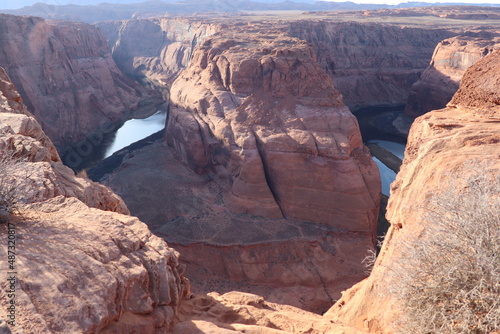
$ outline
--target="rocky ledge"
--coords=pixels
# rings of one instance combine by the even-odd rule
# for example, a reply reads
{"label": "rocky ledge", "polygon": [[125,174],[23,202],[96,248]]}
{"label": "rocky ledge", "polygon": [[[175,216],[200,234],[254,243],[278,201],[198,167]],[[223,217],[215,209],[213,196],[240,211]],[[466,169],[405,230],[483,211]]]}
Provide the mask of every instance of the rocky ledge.
{"label": "rocky ledge", "polygon": [[178,261],[178,253],[149,231],[145,224],[128,215],[128,210],[123,201],[106,187],[75,175],[69,168],[63,165],[52,143],[44,133],[36,120],[30,115],[4,70],[0,68],[0,190],[2,210],[0,234],[7,243],[7,236],[14,241],[15,259],[9,263],[4,255],[0,263],[3,273],[13,272],[14,280],[1,279],[1,301],[15,300],[14,312],[2,306],[0,318],[14,322],[14,332],[35,333],[82,333],[99,332],[104,333],[129,332],[156,333],[157,329],[168,330],[173,322],[175,310],[181,299],[189,293],[189,283],[182,275],[183,270]]}

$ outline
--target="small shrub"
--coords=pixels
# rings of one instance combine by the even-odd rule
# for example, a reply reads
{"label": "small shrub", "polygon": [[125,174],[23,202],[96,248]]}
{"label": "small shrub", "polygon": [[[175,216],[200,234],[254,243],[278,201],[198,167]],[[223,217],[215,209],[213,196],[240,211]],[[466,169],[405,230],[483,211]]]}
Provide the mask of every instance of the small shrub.
{"label": "small shrub", "polygon": [[[18,194],[18,186],[26,179],[20,179],[14,176],[16,169],[23,168],[22,159],[15,156],[15,152],[7,150],[7,151],[0,152],[0,223],[4,223],[8,220],[10,215],[16,211],[21,203]],[[27,174],[25,178],[30,178]]]}
{"label": "small shrub", "polygon": [[474,165],[467,170],[465,179],[455,178],[444,190],[432,196],[426,206],[426,213],[423,218],[427,222],[425,230],[417,242],[403,242],[399,249],[403,255],[397,266],[390,267],[392,273],[390,289],[394,296],[403,302],[402,316],[396,325],[401,333],[492,333],[500,330],[500,180],[499,173],[485,173],[485,165]]}

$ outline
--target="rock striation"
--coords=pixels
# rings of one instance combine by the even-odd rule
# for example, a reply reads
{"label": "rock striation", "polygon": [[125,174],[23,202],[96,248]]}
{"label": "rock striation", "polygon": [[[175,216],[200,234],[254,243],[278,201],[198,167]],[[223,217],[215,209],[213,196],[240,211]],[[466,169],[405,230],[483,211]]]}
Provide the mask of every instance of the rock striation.
{"label": "rock striation", "polygon": [[437,43],[456,34],[450,31],[442,29],[403,28],[386,25],[351,22],[305,21],[290,22],[289,31],[290,35],[307,41],[312,44],[321,67],[331,76],[335,85],[344,97],[344,102],[352,111],[364,107],[383,105],[405,105],[412,84],[417,81],[428,64]]}
{"label": "rock striation", "polygon": [[[21,97],[10,81],[4,70],[0,68],[0,194],[15,200],[16,211],[3,217],[8,222],[0,225],[0,234],[4,240],[15,231],[15,262],[7,263],[7,256],[2,257],[0,263],[3,273],[15,271],[15,297],[5,294],[11,287],[4,278],[0,284],[2,301],[15,300],[15,326],[9,326],[16,333],[83,333],[98,332],[105,333],[128,332],[155,333],[168,330],[173,322],[175,310],[180,301],[189,291],[189,283],[182,275],[183,270],[178,261],[178,254],[161,239],[151,234],[146,225],[134,217],[128,216],[128,209],[120,198],[106,187],[75,175],[69,168],[63,165],[54,146],[24,105]],[[2,307],[0,318],[11,321],[6,308]]]}
{"label": "rock striation", "polygon": [[79,142],[92,134],[94,142],[103,138],[105,128],[109,129],[126,119],[133,113],[154,112],[159,104],[163,102],[156,92],[148,91],[122,74],[114,63],[102,31],[88,24],[50,21],[34,17],[23,17],[0,14],[0,35],[3,51],[0,55],[0,66],[3,66],[20,92],[24,102],[40,123],[47,134],[63,154],[68,144]]}
{"label": "rock striation", "polygon": [[264,38],[256,34],[249,36],[234,30],[228,36],[215,36],[207,39],[196,50],[188,67],[171,86],[171,101],[176,106],[170,111],[165,138],[180,160],[197,173],[214,172],[227,182],[227,190],[224,194],[224,204],[233,211],[274,218],[286,217],[318,222],[348,230],[371,233],[378,205],[380,188],[376,167],[362,143],[357,121],[342,102],[341,96],[335,89],[330,79],[317,64],[313,50],[304,42],[281,34],[271,35],[268,29]]}
{"label": "rock striation", "polygon": [[416,119],[411,129],[403,163],[401,170],[391,188],[387,217],[391,224],[375,266],[369,277],[343,293],[343,297],[330,309],[326,316],[334,320],[372,333],[390,333],[394,331],[394,321],[398,316],[401,301],[386,294],[393,281],[388,270],[398,262],[400,252],[395,245],[402,242],[411,243],[420,241],[429,223],[425,218],[426,200],[441,185],[448,184],[453,175],[460,175],[468,171],[467,165],[475,161],[489,161],[490,165],[480,171],[483,176],[497,177],[500,169],[498,155],[500,147],[500,94],[500,51],[496,51],[479,60],[466,71],[459,89],[446,108],[430,112]]}
{"label": "rock striation", "polygon": [[500,49],[500,34],[498,33],[483,31],[469,31],[458,36],[446,39],[440,42],[436,47],[430,64],[423,73],[419,81],[413,84],[404,112],[409,116],[416,117],[432,110],[444,108],[451,99],[458,89],[462,77],[467,69],[477,61],[495,50]]}

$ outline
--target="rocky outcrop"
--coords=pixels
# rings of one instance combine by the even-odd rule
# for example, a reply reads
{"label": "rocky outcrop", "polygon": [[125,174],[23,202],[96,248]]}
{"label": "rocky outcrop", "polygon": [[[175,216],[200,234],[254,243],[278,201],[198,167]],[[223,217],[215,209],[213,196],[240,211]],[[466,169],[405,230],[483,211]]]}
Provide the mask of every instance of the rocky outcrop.
{"label": "rocky outcrop", "polygon": [[436,191],[449,184],[456,175],[468,176],[464,173],[471,173],[469,165],[475,161],[489,161],[489,165],[478,171],[483,177],[497,177],[500,169],[498,157],[500,138],[500,119],[499,115],[500,95],[500,52],[496,51],[478,61],[466,71],[458,91],[445,109],[432,111],[416,119],[411,129],[402,168],[391,188],[387,217],[391,224],[375,266],[369,278],[359,283],[344,293],[342,299],[337,302],[326,315],[330,318],[372,333],[389,333],[394,331],[394,320],[398,318],[402,301],[386,293],[391,285],[395,284],[398,278],[390,275],[390,271],[398,262],[402,252],[395,245],[409,245],[420,242],[426,234],[422,232],[429,228],[425,213],[429,203],[427,199]]}
{"label": "rocky outcrop", "polygon": [[344,97],[344,101],[352,111],[359,108],[380,105],[405,105],[412,84],[417,81],[428,64],[437,43],[456,34],[452,32],[440,29],[402,28],[395,26],[349,22],[329,22],[297,21],[290,23],[290,34],[294,36],[312,43],[320,65],[332,78],[335,85]]}
{"label": "rocky outcrop", "polygon": [[197,296],[182,303],[179,313],[180,322],[173,327],[173,334],[214,333],[228,334],[235,333],[276,334],[299,333],[322,334],[326,333],[337,334],[356,334],[362,332],[352,328],[333,323],[318,314],[311,313],[289,306],[271,303],[256,295],[233,291],[225,294],[211,293],[205,296]]}
{"label": "rocky outcrop", "polygon": [[101,22],[96,24],[105,33],[115,61],[123,72],[142,81],[154,83],[156,87],[161,87],[171,83],[175,78],[179,71],[186,67],[189,62],[194,48],[206,38],[221,29],[221,25],[201,22],[197,20],[166,18],[154,18],[150,19],[140,19],[120,21]]}
{"label": "rocky outcrop", "polygon": [[370,233],[378,206],[380,186],[376,168],[361,140],[357,121],[345,106],[329,78],[316,63],[313,51],[305,42],[281,35],[270,36],[269,27],[266,39],[255,35],[247,37],[232,31],[231,37],[215,37],[206,39],[195,52],[189,66],[172,85],[171,102],[182,108],[174,108],[170,113],[165,137],[181,161],[198,173],[215,172],[226,180],[228,189],[224,196],[224,204],[235,212],[247,213],[269,217],[295,218],[317,222],[349,230]]}
{"label": "rocky outcrop", "polygon": [[2,212],[0,234],[4,240],[14,240],[9,249],[15,253],[15,259],[5,256],[0,261],[0,268],[15,278],[0,282],[2,301],[15,301],[14,312],[2,306],[0,318],[7,321],[14,321],[15,326],[7,325],[16,333],[79,333],[100,332],[104,333],[129,332],[155,333],[168,330],[173,322],[175,309],[181,300],[189,291],[189,283],[183,278],[177,252],[159,238],[152,235],[143,222],[127,215],[128,209],[120,198],[103,185],[78,177],[62,163],[53,144],[22,103],[22,99],[1,67],[0,69],[0,190],[2,210],[6,199],[11,201],[13,212]]}
{"label": "rocky outcrop", "polygon": [[105,39],[100,30],[87,24],[49,21],[33,17],[22,17],[0,14],[0,35],[3,51],[0,55],[0,66],[3,66],[20,92],[24,102],[41,124],[45,132],[64,155],[68,144],[78,142],[92,135],[92,142],[101,141],[105,132],[131,115],[131,113],[152,112],[156,111],[156,106],[162,102],[159,94],[148,91],[122,74],[113,61]]}
{"label": "rocky outcrop", "polygon": [[467,69],[477,61],[495,50],[500,48],[500,35],[497,33],[482,31],[470,31],[458,36],[441,41],[437,46],[434,52],[431,63],[424,72],[419,80],[412,86],[405,110],[405,114],[416,117],[432,110],[444,108],[458,89],[462,77]]}

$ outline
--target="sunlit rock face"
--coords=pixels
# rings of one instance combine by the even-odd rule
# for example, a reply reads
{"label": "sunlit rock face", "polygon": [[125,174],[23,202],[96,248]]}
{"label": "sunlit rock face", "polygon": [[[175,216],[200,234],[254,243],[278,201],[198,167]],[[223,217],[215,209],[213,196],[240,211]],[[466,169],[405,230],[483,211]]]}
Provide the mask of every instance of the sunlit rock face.
{"label": "sunlit rock face", "polygon": [[[0,267],[5,271],[15,272],[15,298],[15,313],[14,322],[7,327],[27,333],[50,333],[129,332],[152,333],[169,330],[173,324],[175,311],[181,299],[189,293],[189,283],[182,275],[183,269],[179,266],[178,253],[159,238],[151,234],[147,226],[136,218],[128,215],[128,209],[122,200],[107,187],[74,175],[73,171],[63,165],[53,144],[24,105],[21,97],[2,68],[0,69],[0,192],[2,199],[9,198],[14,204],[13,214],[1,212],[0,236],[7,241],[7,235],[15,235],[15,261],[8,263],[6,256],[0,260]],[[2,300],[8,300],[5,291],[11,289],[10,281],[1,280]],[[2,307],[0,319],[11,322],[10,311]]]}
{"label": "sunlit rock face", "polygon": [[[460,87],[446,108],[432,111],[416,119],[410,131],[404,161],[395,181],[391,186],[391,196],[389,200],[387,217],[391,224],[373,271],[367,279],[357,284],[343,293],[343,297],[325,314],[332,319],[371,332],[393,332],[402,301],[387,294],[396,277],[390,275],[390,268],[397,266],[401,255],[401,249],[394,245],[409,245],[421,241],[430,223],[425,219],[430,197],[446,188],[458,175],[465,180],[471,172],[486,179],[497,180],[500,168],[498,154],[500,147],[500,79],[500,50],[480,59],[466,71],[461,81]],[[471,168],[475,164],[482,167],[476,170]]]}
{"label": "sunlit rock face", "polygon": [[0,62],[18,89],[25,103],[59,150],[64,151],[67,144],[76,143],[94,133],[98,136],[103,136],[105,128],[109,128],[134,113],[155,111],[157,105],[163,102],[159,93],[148,91],[124,75],[116,66],[112,58],[105,38],[101,31],[95,27],[84,23],[49,21],[34,17],[24,17],[1,14],[0,19],[0,37],[2,41],[2,53],[0,53]]}
{"label": "sunlit rock face", "polygon": [[342,102],[341,96],[316,61],[313,50],[303,41],[281,35],[262,37],[255,35],[248,37],[236,30],[229,36],[207,38],[195,52],[189,66],[171,86],[171,102],[178,107],[172,110],[166,130],[166,140],[182,161],[199,174],[214,171],[225,176],[230,188],[224,195],[224,203],[235,212],[243,212],[270,217],[298,218],[356,231],[372,232],[380,188],[376,168],[361,140],[357,121]]}

